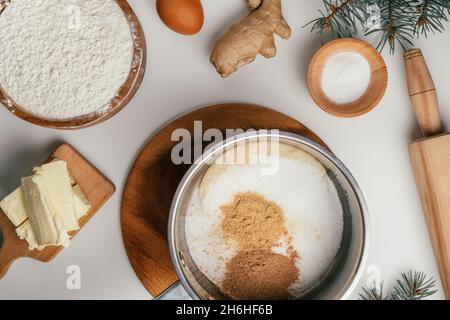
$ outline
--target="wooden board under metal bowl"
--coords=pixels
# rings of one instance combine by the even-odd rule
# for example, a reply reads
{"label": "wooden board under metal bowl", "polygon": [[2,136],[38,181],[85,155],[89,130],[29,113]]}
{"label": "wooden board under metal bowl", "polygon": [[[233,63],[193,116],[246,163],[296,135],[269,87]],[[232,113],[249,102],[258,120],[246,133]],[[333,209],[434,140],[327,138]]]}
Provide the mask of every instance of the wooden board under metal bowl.
{"label": "wooden board under metal bowl", "polygon": [[151,138],[137,158],[129,174],[123,194],[121,210],[121,222],[123,238],[128,257],[135,272],[144,286],[154,297],[158,297],[178,281],[171,262],[166,234],[167,232],[168,217],[172,199],[180,181],[188,169],[190,165],[175,165],[171,159],[171,149],[180,142],[171,140],[172,133],[177,129],[186,129],[194,137],[194,121],[201,121],[203,133],[210,128],[217,128],[223,132],[227,129],[276,129],[301,135],[321,144],[325,145],[319,137],[295,119],[268,108],[245,104],[222,104],[199,109],[185,115],[169,123]]}
{"label": "wooden board under metal bowl", "polygon": [[144,76],[146,67],[146,60],[147,52],[145,38],[140,22],[132,9],[126,0],[115,0],[122,10],[130,26],[134,43],[134,48],[133,61],[130,72],[127,79],[120,89],[117,95],[110,103],[108,110],[104,113],[95,112],[87,115],[72,119],[66,120],[53,120],[41,118],[33,115],[27,112],[19,105],[2,89],[0,83],[0,103],[4,105],[7,109],[20,118],[31,123],[41,126],[51,128],[67,130],[72,130],[92,126],[105,121],[117,114],[120,111],[129,103],[139,88]]}

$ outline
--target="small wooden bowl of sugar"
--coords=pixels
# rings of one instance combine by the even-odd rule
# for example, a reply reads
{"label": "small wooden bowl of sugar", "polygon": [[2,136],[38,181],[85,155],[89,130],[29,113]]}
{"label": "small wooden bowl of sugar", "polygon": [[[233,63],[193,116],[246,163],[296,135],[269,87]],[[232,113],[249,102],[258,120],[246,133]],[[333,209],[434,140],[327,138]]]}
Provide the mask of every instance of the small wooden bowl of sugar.
{"label": "small wooden bowl of sugar", "polygon": [[317,105],[329,114],[340,117],[356,117],[369,112],[380,102],[387,88],[388,78],[387,68],[383,59],[376,49],[366,42],[355,39],[346,38],[332,41],[323,46],[313,57],[308,68],[307,81],[310,94]]}

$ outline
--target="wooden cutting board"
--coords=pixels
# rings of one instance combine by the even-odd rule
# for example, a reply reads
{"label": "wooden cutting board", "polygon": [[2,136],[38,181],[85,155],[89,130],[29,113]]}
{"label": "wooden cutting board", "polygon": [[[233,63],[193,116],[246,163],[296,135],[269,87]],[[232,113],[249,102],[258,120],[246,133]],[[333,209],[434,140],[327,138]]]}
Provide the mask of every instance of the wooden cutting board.
{"label": "wooden cutting board", "polygon": [[[67,162],[68,168],[75,181],[80,187],[91,204],[91,208],[87,214],[79,220],[80,230],[76,231],[70,233],[72,239],[115,192],[115,186],[98,170],[91,164],[77,151],[70,144],[63,144],[54,151],[49,160],[56,158]],[[44,262],[52,260],[64,247],[48,247],[41,251],[28,249],[28,243],[24,240],[20,240],[17,235],[14,226],[0,208],[0,228],[2,235],[2,243],[0,249],[0,278],[5,275],[10,265],[17,259],[23,257],[27,257]],[[18,185],[20,182],[20,177],[18,177]]]}
{"label": "wooden cutting board", "polygon": [[227,128],[232,129],[278,129],[304,136],[325,146],[318,136],[299,122],[294,119],[276,111],[263,107],[245,104],[223,104],[203,108],[184,115],[168,124],[152,137],[144,147],[131,170],[124,190],[121,211],[121,221],[123,238],[128,257],[135,272],[146,289],[156,298],[177,282],[177,277],[171,263],[166,235],[169,211],[173,197],[180,181],[190,165],[175,165],[171,160],[171,150],[179,141],[171,141],[172,132],[177,129],[187,129],[194,137],[194,121],[202,121],[203,132],[210,128],[217,128],[223,131]]}

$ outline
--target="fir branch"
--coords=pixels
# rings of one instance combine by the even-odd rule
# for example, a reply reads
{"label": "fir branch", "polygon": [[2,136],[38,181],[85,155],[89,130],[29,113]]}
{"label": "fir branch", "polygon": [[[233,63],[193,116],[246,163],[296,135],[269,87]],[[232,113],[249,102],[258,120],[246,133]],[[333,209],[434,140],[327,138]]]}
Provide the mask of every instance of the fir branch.
{"label": "fir branch", "polygon": [[450,1],[446,0],[420,0],[415,2],[415,26],[414,33],[418,36],[423,34],[426,38],[428,32],[432,32],[434,34],[437,32],[443,32],[444,28],[444,22],[449,22],[447,15],[450,11]]}
{"label": "fir branch", "polygon": [[375,2],[380,9],[380,17],[379,28],[374,29],[366,32],[366,36],[373,33],[380,33],[380,38],[377,47],[381,52],[388,43],[392,54],[395,50],[396,43],[400,44],[405,51],[407,45],[413,46],[412,39],[412,35],[414,32],[413,21],[411,18],[411,8],[408,4],[408,0],[376,0]]}
{"label": "fir branch", "polygon": [[313,20],[304,26],[304,27],[312,25],[311,32],[321,35],[322,42],[325,34],[330,34],[332,37],[337,38],[351,37],[355,36],[358,32],[357,22],[363,23],[364,19],[364,11],[362,5],[361,7],[363,1],[359,0],[324,0],[325,11],[319,10],[321,17]]}
{"label": "fir branch", "polygon": [[436,292],[436,290],[432,290],[435,285],[435,281],[431,278],[427,278],[425,274],[421,272],[414,272],[410,271],[407,273],[402,273],[400,280],[397,280],[396,284],[392,293],[392,300],[420,300],[429,296],[430,296]]}
{"label": "fir branch", "polygon": [[375,282],[368,287],[370,288],[363,287],[362,291],[359,295],[362,300],[421,300],[432,295],[438,291],[432,289],[436,286],[433,277],[427,278],[423,272],[410,271],[407,273],[402,273],[400,279],[396,281],[393,290],[389,293],[385,295],[383,288],[383,282],[378,288]]}
{"label": "fir branch", "polygon": [[384,295],[383,288],[383,284],[382,282],[378,288],[377,283],[373,283],[369,288],[365,288],[365,287],[362,288],[363,292],[359,294],[361,300],[386,300]]}
{"label": "fir branch", "polygon": [[[374,28],[365,31],[365,35],[377,34],[379,38],[377,47],[380,51],[387,46],[391,47],[389,52],[393,53],[397,45],[400,45],[405,51],[408,46],[413,46],[412,42],[415,37],[419,38],[421,36],[427,37],[429,33],[434,33],[443,32],[446,26],[445,23],[450,21],[450,0],[323,0],[325,11],[319,10],[321,16],[313,20],[303,27],[312,25],[311,32],[321,35],[323,41],[326,34],[333,38],[354,37],[358,32],[359,27],[366,28],[368,21],[373,19],[377,20]],[[369,9],[374,6],[379,9],[379,16],[372,16]]]}

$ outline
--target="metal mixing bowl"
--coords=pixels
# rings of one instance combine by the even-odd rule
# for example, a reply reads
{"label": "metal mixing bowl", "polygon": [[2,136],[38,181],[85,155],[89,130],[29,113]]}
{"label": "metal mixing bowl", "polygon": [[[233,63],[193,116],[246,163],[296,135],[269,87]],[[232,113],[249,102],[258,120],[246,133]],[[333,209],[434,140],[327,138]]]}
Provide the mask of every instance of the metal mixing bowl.
{"label": "metal mixing bowl", "polygon": [[207,279],[197,267],[190,254],[185,237],[185,216],[189,202],[193,192],[201,179],[210,166],[223,152],[240,144],[265,139],[277,139],[281,143],[294,146],[306,152],[318,160],[326,169],[338,192],[342,204],[344,215],[344,224],[343,235],[339,251],[327,272],[308,290],[301,295],[298,299],[343,299],[347,298],[357,283],[363,271],[368,249],[368,214],[363,196],[355,180],[345,166],[329,151],[320,145],[304,137],[284,132],[251,132],[238,135],[215,145],[205,152],[201,158],[192,165],[180,183],[173,200],[169,218],[168,237],[171,257],[174,267],[182,285],[193,299],[227,299],[216,285]]}

